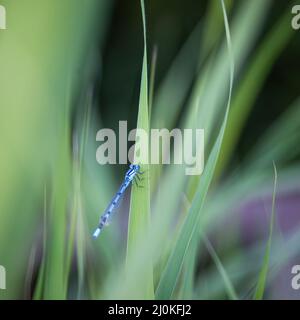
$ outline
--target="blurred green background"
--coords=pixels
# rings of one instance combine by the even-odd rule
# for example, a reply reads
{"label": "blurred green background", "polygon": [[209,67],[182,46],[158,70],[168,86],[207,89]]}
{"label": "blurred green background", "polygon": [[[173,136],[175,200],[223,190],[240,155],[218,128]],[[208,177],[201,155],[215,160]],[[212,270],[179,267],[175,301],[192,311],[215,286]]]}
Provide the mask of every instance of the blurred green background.
{"label": "blurred green background", "polygon": [[[142,73],[143,55],[143,24],[140,1],[86,0],[0,0],[6,10],[7,30],[0,30],[0,137],[1,141],[0,174],[0,264],[6,268],[6,290],[0,290],[1,299],[107,299],[111,298],[170,299],[299,299],[300,293],[291,287],[291,267],[300,263],[300,174],[299,151],[300,107],[298,77],[298,60],[300,48],[300,32],[291,28],[293,1],[283,2],[267,0],[225,0],[226,13],[222,8],[222,1],[145,0],[148,74]],[[100,215],[117,189],[127,165],[99,165],[96,161],[96,132],[102,128],[117,129],[119,120],[128,120],[129,129],[137,127],[138,114],[148,120],[151,128],[205,128],[205,170],[201,177],[185,176],[182,168],[174,166],[151,166],[149,174],[149,188],[142,192],[150,197],[150,223],[135,229],[131,218],[148,214],[135,210],[144,198],[140,190],[128,191],[111,225],[96,242],[90,237]],[[230,83],[231,59],[234,64],[234,79],[228,120],[225,113]],[[228,17],[232,49],[232,57],[224,24]],[[150,101],[141,101],[139,90],[146,92]],[[128,224],[131,231],[127,245]]]}

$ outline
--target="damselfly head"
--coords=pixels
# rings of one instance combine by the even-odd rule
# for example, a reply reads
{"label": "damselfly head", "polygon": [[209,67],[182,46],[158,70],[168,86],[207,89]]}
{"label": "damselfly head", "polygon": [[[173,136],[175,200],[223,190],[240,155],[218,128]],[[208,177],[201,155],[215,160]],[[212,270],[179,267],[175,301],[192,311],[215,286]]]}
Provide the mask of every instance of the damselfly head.
{"label": "damselfly head", "polygon": [[137,172],[138,171],[140,170],[140,165],[130,164],[130,169],[132,169]]}

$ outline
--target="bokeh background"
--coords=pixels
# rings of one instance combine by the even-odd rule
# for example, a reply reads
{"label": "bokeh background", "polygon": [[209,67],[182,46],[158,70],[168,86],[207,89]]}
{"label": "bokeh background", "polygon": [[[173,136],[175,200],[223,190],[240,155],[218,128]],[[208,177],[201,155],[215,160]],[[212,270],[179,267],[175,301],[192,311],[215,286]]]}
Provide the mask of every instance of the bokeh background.
{"label": "bokeh background", "polygon": [[[77,299],[137,298],[208,299],[299,299],[300,292],[291,288],[291,266],[300,263],[300,194],[299,131],[300,127],[299,72],[300,32],[291,28],[293,1],[250,0],[224,0],[229,23],[235,70],[232,96],[228,121],[224,118],[230,85],[230,63],[221,1],[145,0],[148,69],[149,123],[152,128],[196,127],[205,129],[206,136],[205,145],[206,160],[204,177],[185,177],[180,169],[166,166],[150,167],[151,219],[149,237],[143,237],[143,226],[133,237],[133,253],[129,255],[127,248],[128,213],[139,200],[139,194],[130,200],[129,189],[111,225],[96,242],[90,237],[100,215],[117,189],[127,165],[99,165],[96,161],[96,132],[103,127],[117,130],[119,120],[128,120],[129,129],[137,127],[140,88],[145,88],[145,79],[141,77],[144,49],[141,1],[85,0],[0,0],[7,13],[7,30],[0,30],[0,134],[1,146],[0,169],[0,264],[7,268],[6,290],[0,290],[0,297],[4,299]],[[214,149],[222,132],[222,123],[227,125],[215,166]]]}

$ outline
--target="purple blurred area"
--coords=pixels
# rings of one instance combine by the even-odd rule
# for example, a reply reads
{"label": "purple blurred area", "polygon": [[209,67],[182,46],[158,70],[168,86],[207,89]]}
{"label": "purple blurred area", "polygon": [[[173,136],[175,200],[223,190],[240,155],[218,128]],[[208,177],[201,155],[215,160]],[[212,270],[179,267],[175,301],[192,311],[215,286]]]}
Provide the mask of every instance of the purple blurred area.
{"label": "purple blurred area", "polygon": [[[242,242],[246,245],[251,243],[255,240],[267,238],[269,228],[272,208],[272,195],[267,196],[269,197],[252,199],[252,200],[241,205],[238,211],[239,211],[241,219]],[[280,232],[283,236],[287,236],[300,227],[300,185],[299,189],[292,192],[285,193],[281,193],[276,196],[275,216],[276,232]]]}
{"label": "purple blurred area", "polygon": [[[264,198],[256,198],[241,205],[238,211],[240,216],[241,230],[241,241],[243,247],[249,247],[260,239],[262,243],[267,243],[267,239],[269,234],[270,222],[272,209],[272,194]],[[281,250],[290,250],[287,245],[287,239],[296,231],[300,229],[300,186],[292,191],[282,192],[276,196],[275,224],[274,228],[273,239],[277,236],[282,244]],[[291,270],[294,265],[300,264],[300,243],[299,246],[299,253],[278,270],[272,278],[268,286],[266,297],[270,299],[300,299],[300,294],[299,290],[294,290],[291,285],[292,276]]]}

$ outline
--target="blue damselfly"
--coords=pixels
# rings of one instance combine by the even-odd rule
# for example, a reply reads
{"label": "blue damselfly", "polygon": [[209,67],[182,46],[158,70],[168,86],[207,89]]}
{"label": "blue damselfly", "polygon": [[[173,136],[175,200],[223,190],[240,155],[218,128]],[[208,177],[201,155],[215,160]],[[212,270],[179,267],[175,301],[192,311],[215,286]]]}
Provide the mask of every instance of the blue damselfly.
{"label": "blue damselfly", "polygon": [[139,174],[140,174],[144,173],[140,171],[140,166],[138,165],[131,164],[129,170],[126,172],[124,180],[119,189],[104,212],[100,218],[98,226],[93,235],[94,238],[97,238],[101,232],[103,228],[107,225],[112,213],[117,206],[120,201],[122,196],[127,188],[130,184],[131,182],[135,182],[138,186],[138,183],[136,179],[140,180]]}

